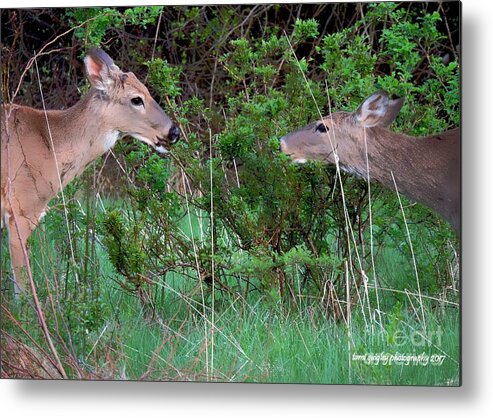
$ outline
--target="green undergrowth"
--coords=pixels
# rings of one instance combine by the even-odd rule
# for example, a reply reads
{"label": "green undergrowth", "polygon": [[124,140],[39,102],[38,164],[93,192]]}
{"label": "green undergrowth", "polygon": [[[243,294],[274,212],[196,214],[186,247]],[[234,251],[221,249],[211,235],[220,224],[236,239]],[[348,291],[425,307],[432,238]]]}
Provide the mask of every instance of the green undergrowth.
{"label": "green undergrowth", "polygon": [[[70,359],[76,356],[83,378],[151,380],[342,384],[458,385],[460,328],[458,307],[454,294],[438,296],[424,293],[418,298],[414,271],[395,267],[402,264],[402,254],[397,250],[386,249],[376,256],[376,262],[381,268],[379,293],[371,287],[354,299],[351,314],[347,313],[347,301],[343,298],[338,301],[342,319],[335,321],[328,310],[335,308],[300,293],[288,310],[276,297],[258,292],[242,293],[210,288],[206,283],[199,285],[186,274],[169,273],[166,278],[147,288],[147,297],[125,288],[103,244],[96,245],[97,278],[92,288],[69,281],[65,283],[63,258],[52,237],[53,231],[42,225],[31,243],[33,254],[33,270],[44,312],[57,348],[70,378],[81,378],[70,364]],[[8,304],[14,315],[37,341],[43,341],[34,310],[26,303]],[[186,219],[182,220],[184,232],[190,236],[192,231],[200,238],[200,218],[193,218],[191,230],[185,227],[191,223]],[[26,341],[17,327],[7,320],[2,327]],[[7,257],[2,255],[3,266],[9,265]],[[70,342],[70,349],[62,348],[64,343]],[[192,266],[187,273],[197,274]],[[423,279],[422,288],[427,288]]]}

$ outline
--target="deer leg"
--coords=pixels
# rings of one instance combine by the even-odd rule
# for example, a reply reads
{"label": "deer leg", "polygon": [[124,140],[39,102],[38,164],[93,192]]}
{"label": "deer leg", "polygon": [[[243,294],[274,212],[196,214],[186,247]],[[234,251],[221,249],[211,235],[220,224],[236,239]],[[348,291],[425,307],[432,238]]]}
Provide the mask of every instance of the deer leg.
{"label": "deer leg", "polygon": [[8,227],[9,231],[10,253],[12,270],[14,277],[14,289],[15,297],[18,298],[21,293],[25,293],[28,278],[29,254],[27,246],[27,241],[35,226],[31,220],[25,217],[17,215],[18,216],[9,216],[9,223]]}

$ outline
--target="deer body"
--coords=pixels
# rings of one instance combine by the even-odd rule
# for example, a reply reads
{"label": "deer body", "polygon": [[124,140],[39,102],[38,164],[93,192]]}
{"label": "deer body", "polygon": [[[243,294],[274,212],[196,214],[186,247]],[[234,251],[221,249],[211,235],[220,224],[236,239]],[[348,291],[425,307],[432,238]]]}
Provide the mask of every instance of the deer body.
{"label": "deer body", "polygon": [[45,111],[17,105],[2,105],[1,112],[1,211],[2,227],[6,226],[9,230],[10,252],[17,293],[25,287],[26,274],[24,270],[26,266],[27,240],[47,209],[48,203],[68,183],[83,172],[88,165],[111,148],[122,135],[129,134],[150,145],[160,152],[167,152],[167,147],[179,139],[179,130],[153,99],[144,85],[131,73],[123,73],[102,50],[91,50],[85,61],[87,74],[93,88],[74,106],[66,110],[55,110]]}
{"label": "deer body", "polygon": [[449,222],[458,233],[460,229],[460,130],[456,128],[437,135],[422,137],[414,137],[393,132],[387,128],[397,115],[403,103],[401,99],[391,101],[383,91],[370,96],[354,113],[338,112],[312,124],[281,139],[281,150],[292,157],[296,163],[308,160],[319,160],[336,165],[336,158],[342,170],[377,182],[394,191],[395,187],[406,196],[431,208]]}

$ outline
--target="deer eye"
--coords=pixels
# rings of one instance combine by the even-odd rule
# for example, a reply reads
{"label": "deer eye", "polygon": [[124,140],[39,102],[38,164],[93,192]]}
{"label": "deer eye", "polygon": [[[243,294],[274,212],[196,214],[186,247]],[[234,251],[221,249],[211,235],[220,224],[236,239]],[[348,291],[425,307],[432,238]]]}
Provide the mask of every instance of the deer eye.
{"label": "deer eye", "polygon": [[316,130],[316,131],[324,133],[328,131],[329,130],[327,126],[323,123],[321,123],[317,125]]}
{"label": "deer eye", "polygon": [[143,106],[144,104],[142,98],[137,96],[131,99],[131,103],[135,106]]}

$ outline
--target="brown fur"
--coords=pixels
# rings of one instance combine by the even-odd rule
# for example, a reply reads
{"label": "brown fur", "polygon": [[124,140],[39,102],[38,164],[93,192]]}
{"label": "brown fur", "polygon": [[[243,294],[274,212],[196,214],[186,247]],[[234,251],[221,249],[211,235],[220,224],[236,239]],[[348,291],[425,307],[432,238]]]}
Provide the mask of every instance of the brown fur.
{"label": "brown fur", "polygon": [[[1,105],[1,212],[2,222],[9,230],[11,260],[18,287],[24,289],[26,276],[23,270],[27,263],[24,254],[27,240],[38,223],[49,202],[61,189],[82,172],[93,161],[111,148],[120,135],[131,134],[162,152],[170,145],[169,134],[174,129],[174,138],[177,139],[177,129],[150,95],[146,87],[131,73],[123,73],[102,50],[92,50],[86,59],[86,66],[92,87],[88,94],[70,109],[45,111],[17,105]],[[136,106],[130,101],[139,96],[144,104]]]}
{"label": "brown fur", "polygon": [[[406,196],[431,208],[446,219],[459,234],[460,228],[460,130],[456,128],[437,135],[422,137],[414,137],[389,131],[387,127],[396,116],[402,104],[402,100],[391,101],[383,91],[371,96],[355,113],[339,112],[334,114],[282,138],[281,143],[281,150],[292,157],[295,161],[312,160],[321,160],[334,165],[336,153],[342,170],[367,178],[367,163],[365,149],[365,134],[368,154],[369,177],[390,189],[396,191],[391,173],[394,175],[398,190]],[[317,127],[323,122],[329,132],[318,132]],[[374,114],[377,109],[380,113]],[[366,102],[366,108],[362,108]]]}

